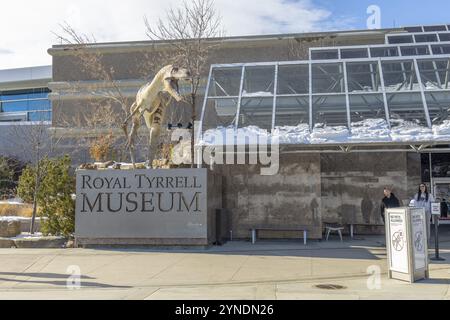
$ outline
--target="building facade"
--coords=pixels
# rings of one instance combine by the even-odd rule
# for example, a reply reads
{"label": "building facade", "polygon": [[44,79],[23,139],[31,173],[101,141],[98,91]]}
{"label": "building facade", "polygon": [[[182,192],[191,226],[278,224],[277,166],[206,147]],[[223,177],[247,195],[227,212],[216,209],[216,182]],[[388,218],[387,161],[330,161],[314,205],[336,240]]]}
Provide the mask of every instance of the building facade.
{"label": "building facade", "polygon": [[[8,156],[17,158],[23,161],[31,161],[27,147],[22,135],[27,133],[29,128],[36,126],[51,127],[52,109],[51,103],[48,97],[50,92],[48,85],[52,78],[52,70],[51,66],[42,66],[40,67],[34,67],[4,70],[0,70],[0,137],[0,154],[3,156]],[[50,138],[46,138],[42,140],[47,140]]]}
{"label": "building facade", "polygon": [[[222,176],[222,206],[230,212],[233,235],[238,238],[249,237],[249,228],[263,225],[280,226],[309,225],[311,238],[321,238],[323,223],[365,223],[365,231],[381,232],[380,204],[384,186],[390,186],[406,206],[422,180],[447,200],[450,195],[450,171],[448,157],[450,138],[448,111],[450,107],[449,73],[450,69],[450,29],[448,25],[390,29],[212,39],[218,45],[207,61],[212,68],[204,74],[201,103],[197,107],[197,114],[201,115],[200,148],[220,148],[215,139],[231,130],[237,138],[232,145],[249,144],[238,140],[241,133],[251,133],[257,139],[262,136],[272,139],[277,136],[280,142],[280,171],[274,176],[261,176],[259,165],[240,164],[214,165],[214,170]],[[53,57],[53,78],[50,84],[52,107],[52,126],[69,139],[87,134],[86,120],[105,103],[116,110],[118,119],[123,119],[123,105],[130,106],[138,89],[156,70],[150,58],[170,46],[163,42],[89,44],[84,51],[101,56],[103,70],[110,70],[108,79],[102,78],[88,66],[76,47],[57,45],[48,50]],[[166,122],[189,120],[189,109],[181,104],[171,108],[180,112]],[[270,237],[290,237],[295,235],[283,233],[270,233]]]}

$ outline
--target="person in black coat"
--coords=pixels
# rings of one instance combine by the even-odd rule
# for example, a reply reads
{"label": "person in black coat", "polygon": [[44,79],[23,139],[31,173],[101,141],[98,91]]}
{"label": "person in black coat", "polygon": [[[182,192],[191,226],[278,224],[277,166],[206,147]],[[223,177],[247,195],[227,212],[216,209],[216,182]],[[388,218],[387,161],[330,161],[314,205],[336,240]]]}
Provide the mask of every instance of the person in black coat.
{"label": "person in black coat", "polygon": [[384,189],[384,193],[385,197],[382,200],[380,207],[382,220],[384,224],[385,222],[385,210],[391,208],[397,208],[401,206],[401,203],[397,197],[392,193],[392,189],[389,187],[385,187]]}

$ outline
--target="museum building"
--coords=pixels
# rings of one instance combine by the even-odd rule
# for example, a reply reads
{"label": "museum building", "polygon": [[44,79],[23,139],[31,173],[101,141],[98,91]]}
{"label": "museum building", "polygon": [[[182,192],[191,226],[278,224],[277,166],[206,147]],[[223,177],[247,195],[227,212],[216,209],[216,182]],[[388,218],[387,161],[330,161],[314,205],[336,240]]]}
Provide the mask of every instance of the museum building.
{"label": "museum building", "polygon": [[[450,91],[449,87],[450,57],[450,24],[390,29],[239,37],[207,40],[218,45],[209,58],[210,71],[204,73],[202,95],[196,114],[201,115],[197,151],[223,152],[223,145],[241,146],[260,139],[279,142],[279,171],[274,175],[261,175],[261,165],[211,163],[210,167],[222,180],[222,208],[227,211],[229,219],[227,228],[235,238],[249,238],[249,229],[258,226],[308,226],[310,238],[321,238],[324,223],[355,224],[360,232],[378,232],[382,230],[379,206],[385,186],[391,186],[399,199],[407,206],[422,181],[430,184],[436,197],[443,201],[450,201]],[[105,81],[83,67],[77,47],[67,45],[55,45],[49,51],[53,58],[53,70],[49,98],[52,103],[52,127],[68,138],[86,133],[82,117],[95,111],[100,101],[116,93],[132,102],[139,87],[148,81],[143,66],[155,52],[167,49],[170,44],[163,42],[145,41],[89,44],[85,50],[101,55],[103,64],[113,72],[114,81]],[[297,237],[296,233],[267,231],[267,237]],[[189,119],[190,108],[177,104],[182,118]],[[86,155],[78,154],[80,163],[89,160]],[[249,147],[243,151],[250,157]]]}

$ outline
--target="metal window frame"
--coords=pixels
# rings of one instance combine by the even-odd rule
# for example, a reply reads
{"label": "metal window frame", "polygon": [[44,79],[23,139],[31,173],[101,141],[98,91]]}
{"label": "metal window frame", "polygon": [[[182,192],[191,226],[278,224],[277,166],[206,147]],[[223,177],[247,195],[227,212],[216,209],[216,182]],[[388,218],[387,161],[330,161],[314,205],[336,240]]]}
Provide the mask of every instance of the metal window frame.
{"label": "metal window frame", "polygon": [[[397,47],[400,55],[401,54],[400,45],[377,45],[373,46],[353,46],[359,48],[367,48],[369,54],[369,58],[338,59],[328,60],[309,60],[287,61],[262,62],[248,63],[216,64],[211,65],[206,90],[200,122],[199,139],[203,136],[203,127],[208,99],[227,99],[231,96],[216,97],[208,95],[211,83],[211,77],[215,68],[241,68],[241,75],[239,97],[232,97],[238,100],[235,122],[235,129],[238,130],[241,109],[243,88],[246,68],[250,67],[267,66],[272,66],[275,68],[272,116],[272,133],[275,128],[277,104],[278,98],[283,97],[297,97],[295,96],[309,97],[309,125],[311,132],[314,126],[313,121],[313,96],[320,96],[345,94],[346,100],[346,108],[348,128],[351,129],[351,119],[350,96],[353,95],[376,94],[382,94],[387,122],[390,128],[390,109],[387,94],[398,93],[420,93],[421,95],[426,119],[428,127],[432,127],[426,96],[429,91],[438,92],[449,92],[450,88],[427,90],[424,86],[417,61],[424,61],[429,60],[433,62],[437,60],[450,60],[450,54],[410,56],[382,57],[372,58],[370,48],[389,47]],[[413,63],[416,75],[419,85],[419,90],[391,91],[386,91],[384,72],[382,66],[382,62],[400,62],[407,61]],[[381,91],[373,92],[349,92],[348,85],[348,74],[347,65],[351,63],[368,63],[377,64],[380,75]],[[343,66],[345,91],[340,93],[313,93],[312,68],[314,64],[336,64],[337,62]],[[288,94],[278,95],[278,85],[279,67],[288,65],[308,65],[309,74],[308,79],[309,92],[306,94]],[[433,42],[428,44],[428,46],[442,44]],[[409,46],[416,46],[416,44],[409,44]],[[310,51],[316,49],[311,47]]]}

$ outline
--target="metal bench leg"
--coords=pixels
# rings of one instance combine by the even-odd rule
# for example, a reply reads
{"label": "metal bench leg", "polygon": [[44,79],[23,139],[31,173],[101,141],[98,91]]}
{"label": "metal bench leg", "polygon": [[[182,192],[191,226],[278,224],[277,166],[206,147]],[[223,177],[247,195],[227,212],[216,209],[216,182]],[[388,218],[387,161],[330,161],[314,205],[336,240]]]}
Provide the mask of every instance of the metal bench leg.
{"label": "metal bench leg", "polygon": [[256,240],[256,230],[254,229],[253,228],[251,232],[252,234],[252,244],[255,244]]}
{"label": "metal bench leg", "polygon": [[307,231],[305,230],[303,231],[304,245],[308,244],[307,243]]}

